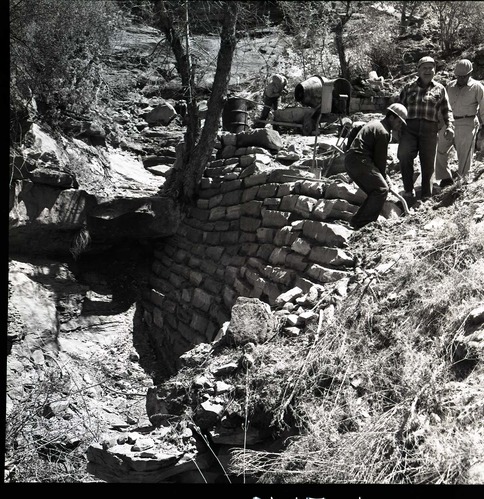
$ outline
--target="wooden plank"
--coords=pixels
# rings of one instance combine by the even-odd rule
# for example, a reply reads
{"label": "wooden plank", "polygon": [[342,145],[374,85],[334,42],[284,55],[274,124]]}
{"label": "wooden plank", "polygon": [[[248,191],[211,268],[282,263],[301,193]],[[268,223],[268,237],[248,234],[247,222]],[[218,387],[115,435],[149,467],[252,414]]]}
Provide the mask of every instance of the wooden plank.
{"label": "wooden plank", "polygon": [[[260,120],[258,119],[254,121],[256,121],[262,123],[274,125],[280,125],[289,127],[302,128],[303,124],[291,122],[276,121],[264,120]],[[336,121],[320,123],[319,130],[323,130],[331,126],[331,125],[335,125],[337,121],[336,119]]]}
{"label": "wooden plank", "polygon": [[256,120],[257,122],[269,124],[274,125],[278,125],[290,127],[302,128],[303,126],[302,124],[289,122],[274,121],[264,120]]}
{"label": "wooden plank", "polygon": [[284,174],[284,177],[299,180],[301,180],[313,182],[326,182],[329,180],[326,178],[319,179],[317,178],[300,177],[300,176]]}

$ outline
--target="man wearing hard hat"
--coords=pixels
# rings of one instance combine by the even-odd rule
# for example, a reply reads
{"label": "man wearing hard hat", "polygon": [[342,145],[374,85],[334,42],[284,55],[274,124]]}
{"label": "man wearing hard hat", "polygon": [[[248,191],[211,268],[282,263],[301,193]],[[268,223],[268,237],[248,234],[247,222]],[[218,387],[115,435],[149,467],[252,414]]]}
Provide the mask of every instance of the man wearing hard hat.
{"label": "man wearing hard hat", "polygon": [[414,184],[414,160],[419,155],[421,175],[421,200],[427,200],[432,194],[432,182],[438,140],[439,116],[443,119],[445,125],[443,133],[447,140],[453,140],[454,133],[453,116],[446,89],[443,85],[433,80],[436,68],[436,63],[432,57],[426,56],[420,59],[417,64],[418,79],[406,84],[402,89],[399,96],[399,102],[405,106],[408,110],[407,126],[403,128],[398,147],[398,157],[400,164],[402,179],[406,197],[415,197]]}
{"label": "man wearing hard hat", "polygon": [[453,184],[452,173],[448,165],[449,150],[454,146],[458,160],[458,166],[457,175],[459,179],[466,181],[472,162],[476,140],[476,135],[480,127],[482,135],[484,120],[484,86],[478,81],[474,80],[471,76],[473,68],[471,61],[463,59],[456,63],[454,70],[455,79],[450,82],[446,87],[455,120],[455,137],[451,139],[444,137],[444,129],[440,129],[436,161],[435,173],[436,179],[440,181],[440,187],[444,188]]}
{"label": "man wearing hard hat", "polygon": [[388,107],[385,117],[381,120],[370,121],[361,128],[352,142],[345,155],[345,167],[348,174],[353,181],[368,195],[358,210],[351,219],[350,224],[354,229],[358,229],[378,219],[387,197],[390,189],[390,182],[386,173],[386,164],[388,152],[388,145],[391,139],[391,133],[398,134],[403,126],[406,125],[407,110],[402,104],[394,103]]}

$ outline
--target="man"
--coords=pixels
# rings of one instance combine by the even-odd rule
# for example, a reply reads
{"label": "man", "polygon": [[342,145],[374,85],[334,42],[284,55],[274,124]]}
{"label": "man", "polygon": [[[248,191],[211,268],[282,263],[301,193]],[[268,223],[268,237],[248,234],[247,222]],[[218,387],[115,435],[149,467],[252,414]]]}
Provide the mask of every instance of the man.
{"label": "man", "polygon": [[265,126],[265,124],[261,122],[267,120],[267,119],[271,110],[277,110],[279,102],[279,98],[284,94],[287,93],[287,79],[285,76],[278,74],[274,74],[265,89],[264,94],[264,107],[258,120],[253,126],[260,128]]}
{"label": "man", "polygon": [[441,180],[440,187],[444,188],[453,184],[452,174],[448,164],[449,151],[454,146],[458,160],[458,168],[457,172],[458,178],[465,181],[471,166],[474,153],[476,133],[480,125],[482,135],[484,119],[484,88],[482,84],[471,77],[473,69],[471,61],[463,59],[456,63],[454,70],[455,79],[448,84],[446,88],[454,117],[455,135],[453,139],[446,138],[443,129],[440,130],[438,143],[435,172],[436,180]]}
{"label": "man", "polygon": [[425,200],[431,197],[431,182],[434,171],[434,167],[438,138],[439,112],[445,124],[443,134],[447,140],[452,140],[454,135],[453,117],[446,89],[442,84],[434,81],[436,65],[432,57],[426,56],[419,60],[417,66],[418,78],[404,86],[400,93],[399,100],[408,110],[407,126],[403,128],[399,143],[398,153],[405,196],[414,198],[414,159],[419,155],[421,174],[421,199]]}
{"label": "man", "polygon": [[385,116],[381,121],[377,120],[371,121],[363,126],[353,140],[345,156],[345,168],[351,178],[368,196],[350,221],[353,228],[358,229],[378,219],[389,192],[389,181],[386,175],[386,166],[388,151],[388,145],[391,139],[391,133],[397,134],[406,123],[407,111],[403,105],[397,103],[389,105]]}

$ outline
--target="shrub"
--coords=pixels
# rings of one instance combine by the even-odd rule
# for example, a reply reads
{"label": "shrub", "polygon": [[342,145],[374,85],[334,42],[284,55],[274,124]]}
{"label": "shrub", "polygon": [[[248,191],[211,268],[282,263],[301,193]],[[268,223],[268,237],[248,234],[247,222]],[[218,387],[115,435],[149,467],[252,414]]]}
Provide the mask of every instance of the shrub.
{"label": "shrub", "polygon": [[[85,414],[85,391],[79,389],[69,371],[55,362],[52,367],[45,369],[26,391],[25,396],[19,399],[7,412],[5,428],[5,452],[8,472],[5,479],[10,483],[75,483],[97,481],[85,471],[87,463],[85,453],[89,444],[100,438],[99,429],[93,425],[92,414]],[[56,404],[65,404],[64,414],[54,415],[52,411]]]}
{"label": "shrub", "polygon": [[391,74],[392,70],[398,67],[400,59],[395,41],[388,37],[380,37],[382,38],[372,40],[371,44],[365,52],[369,59],[375,71],[381,76],[387,78]]}
{"label": "shrub", "polygon": [[20,124],[27,117],[29,107],[35,98],[38,112],[50,121],[54,121],[59,111],[69,111],[75,113],[87,113],[100,86],[100,58],[109,49],[110,37],[121,18],[115,3],[102,0],[96,1],[73,2],[69,0],[21,0],[10,4],[10,90],[11,96],[10,109],[11,113],[10,132],[11,143],[19,139]]}

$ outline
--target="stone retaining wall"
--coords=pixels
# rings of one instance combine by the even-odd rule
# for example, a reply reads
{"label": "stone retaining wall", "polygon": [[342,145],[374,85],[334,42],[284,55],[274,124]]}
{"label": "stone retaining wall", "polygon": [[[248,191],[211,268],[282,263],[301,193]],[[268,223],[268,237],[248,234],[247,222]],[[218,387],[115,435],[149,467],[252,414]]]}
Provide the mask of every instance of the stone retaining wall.
{"label": "stone retaining wall", "polygon": [[366,112],[379,112],[384,113],[389,105],[396,100],[391,96],[373,96],[359,97],[354,96],[351,98],[349,113]]}
{"label": "stone retaining wall", "polygon": [[307,173],[279,165],[269,150],[259,147],[236,147],[237,134],[221,135],[216,158],[208,165],[201,182],[199,199],[182,221],[176,235],[155,247],[150,287],[143,301],[144,319],[157,350],[174,369],[179,356],[197,344],[212,341],[224,323],[230,320],[231,308],[239,296],[257,298],[275,307],[279,295],[297,286],[306,294],[314,286],[321,291],[335,281],[351,276],[355,259],[344,249],[352,232],[347,222],[366,196],[354,184],[346,182],[342,174],[320,181],[308,178]]}

